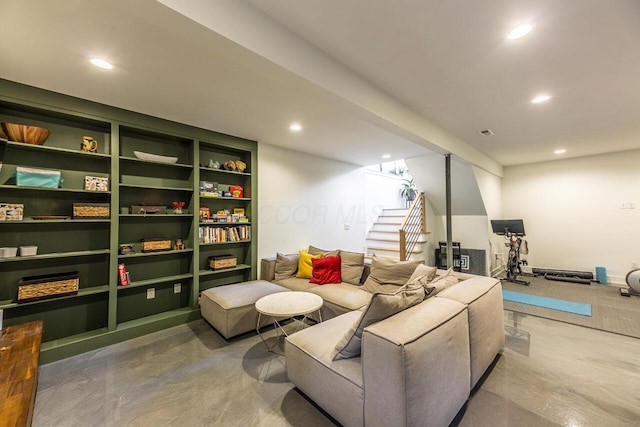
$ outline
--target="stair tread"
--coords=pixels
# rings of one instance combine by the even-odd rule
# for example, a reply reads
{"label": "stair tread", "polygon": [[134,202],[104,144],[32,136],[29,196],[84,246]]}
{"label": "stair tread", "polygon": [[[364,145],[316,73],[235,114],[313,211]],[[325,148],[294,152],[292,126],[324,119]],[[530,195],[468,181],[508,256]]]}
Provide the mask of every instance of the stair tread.
{"label": "stair tread", "polygon": [[[399,237],[395,238],[383,238],[371,237],[367,237],[366,240],[369,241],[379,241],[383,242],[387,241],[394,242],[398,242],[400,241]],[[427,239],[425,238],[419,238],[416,243],[427,243]]]}

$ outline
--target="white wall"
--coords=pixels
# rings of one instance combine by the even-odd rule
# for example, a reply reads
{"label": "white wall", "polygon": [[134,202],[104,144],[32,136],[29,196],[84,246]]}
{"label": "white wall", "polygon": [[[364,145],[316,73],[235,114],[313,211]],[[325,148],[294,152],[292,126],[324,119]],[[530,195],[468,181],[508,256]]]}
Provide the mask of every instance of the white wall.
{"label": "white wall", "polygon": [[[336,161],[260,143],[258,151],[258,258],[274,256],[278,252],[288,253],[295,252],[311,244],[318,247],[330,249],[341,249],[362,252],[365,246],[366,232],[382,208],[402,207],[403,201],[399,193],[401,178],[371,171],[356,165]],[[345,224],[350,229],[345,231]]]}
{"label": "white wall", "polygon": [[493,234],[490,222],[491,219],[504,219],[502,213],[502,178],[473,165],[473,170],[482,199],[487,215],[484,219],[486,224],[487,236],[484,249],[487,251],[487,264],[489,273],[498,272],[496,269],[502,265],[502,261],[498,262],[494,254],[499,253],[504,253],[502,260],[507,260],[504,243],[505,241],[504,237]]}
{"label": "white wall", "polygon": [[[506,218],[523,218],[530,252],[527,258],[530,265],[537,267],[585,271],[594,271],[596,266],[606,266],[609,281],[613,283],[624,283],[624,277],[634,263],[640,261],[640,150],[509,167],[505,168],[503,183],[503,213]],[[620,209],[622,202],[634,202],[637,209]]]}
{"label": "white wall", "polygon": [[[275,256],[276,252],[291,253],[311,244],[323,248],[363,251],[366,221],[364,197],[364,171],[359,166],[318,157],[261,143],[258,150],[258,223],[258,258]],[[350,230],[344,229],[347,224]]]}
{"label": "white wall", "polygon": [[404,200],[400,194],[400,189],[403,182],[403,178],[391,174],[378,172],[367,169],[364,169],[364,173],[365,185],[364,189],[365,193],[365,206],[366,218],[368,229],[377,218],[383,208],[405,208]]}

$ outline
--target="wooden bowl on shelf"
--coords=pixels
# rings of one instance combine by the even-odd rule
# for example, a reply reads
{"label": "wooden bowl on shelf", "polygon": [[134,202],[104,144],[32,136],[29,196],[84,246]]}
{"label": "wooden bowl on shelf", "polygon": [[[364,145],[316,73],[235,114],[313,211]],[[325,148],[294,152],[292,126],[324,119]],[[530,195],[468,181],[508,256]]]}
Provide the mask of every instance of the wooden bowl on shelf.
{"label": "wooden bowl on shelf", "polygon": [[47,129],[39,127],[3,122],[1,125],[9,140],[24,143],[38,145],[42,145],[50,135],[50,131]]}

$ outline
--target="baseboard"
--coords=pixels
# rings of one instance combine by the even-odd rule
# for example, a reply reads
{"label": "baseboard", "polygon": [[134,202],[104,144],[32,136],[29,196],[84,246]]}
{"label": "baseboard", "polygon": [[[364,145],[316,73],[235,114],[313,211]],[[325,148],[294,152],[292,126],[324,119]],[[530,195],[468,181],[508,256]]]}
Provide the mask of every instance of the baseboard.
{"label": "baseboard", "polygon": [[626,276],[614,276],[608,275],[607,278],[607,283],[608,285],[612,285],[618,287],[627,287],[626,284]]}
{"label": "baseboard", "polygon": [[496,277],[501,274],[505,272],[505,270],[504,266],[499,266],[495,268],[490,272],[491,277]]}

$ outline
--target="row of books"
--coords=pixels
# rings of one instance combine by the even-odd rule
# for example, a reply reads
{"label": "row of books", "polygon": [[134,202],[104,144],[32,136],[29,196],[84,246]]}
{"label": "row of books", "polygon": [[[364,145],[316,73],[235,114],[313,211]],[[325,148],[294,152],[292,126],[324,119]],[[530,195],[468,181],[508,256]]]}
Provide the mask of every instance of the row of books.
{"label": "row of books", "polygon": [[251,239],[251,226],[225,227],[215,227],[201,226],[199,229],[199,243],[218,243],[225,242],[246,241]]}
{"label": "row of books", "polygon": [[242,216],[235,214],[230,215],[222,214],[212,214],[209,218],[201,217],[201,222],[222,223],[237,223],[250,222],[246,216]]}

